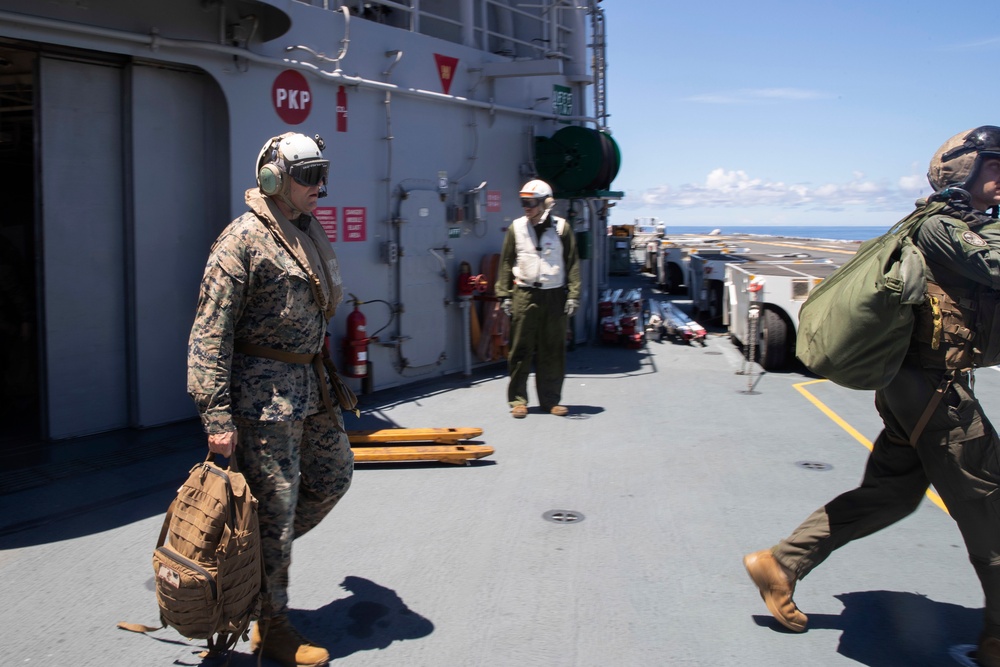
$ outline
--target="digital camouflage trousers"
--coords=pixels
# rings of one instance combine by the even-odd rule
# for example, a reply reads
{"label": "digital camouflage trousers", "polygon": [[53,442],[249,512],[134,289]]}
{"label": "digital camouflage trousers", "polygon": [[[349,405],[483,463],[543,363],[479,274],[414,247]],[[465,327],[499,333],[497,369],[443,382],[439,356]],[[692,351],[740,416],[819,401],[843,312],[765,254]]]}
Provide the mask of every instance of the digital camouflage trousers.
{"label": "digital camouflage trousers", "polygon": [[288,611],[288,584],[292,542],[316,526],[333,508],[348,490],[353,476],[353,456],[340,411],[336,409],[333,419],[324,411],[308,417],[304,421],[266,422],[236,419],[238,433],[237,462],[259,504],[259,519],[263,562],[266,581],[264,616],[281,615]]}

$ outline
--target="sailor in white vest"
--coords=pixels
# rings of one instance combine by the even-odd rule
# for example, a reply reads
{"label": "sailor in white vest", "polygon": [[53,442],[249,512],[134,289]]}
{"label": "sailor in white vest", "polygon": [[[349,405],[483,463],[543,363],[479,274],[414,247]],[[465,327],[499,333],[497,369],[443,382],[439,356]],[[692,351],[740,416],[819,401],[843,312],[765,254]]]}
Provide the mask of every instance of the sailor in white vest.
{"label": "sailor in white vest", "polygon": [[565,353],[568,317],[574,313],[579,303],[580,275],[574,232],[566,220],[551,214],[554,203],[551,186],[540,180],[532,180],[522,187],[519,197],[526,216],[518,218],[508,227],[502,248],[495,292],[505,313],[511,317],[508,400],[513,418],[523,418],[528,414],[527,381],[534,361],[538,400],[543,412],[563,417],[569,410],[560,403],[565,370]]}

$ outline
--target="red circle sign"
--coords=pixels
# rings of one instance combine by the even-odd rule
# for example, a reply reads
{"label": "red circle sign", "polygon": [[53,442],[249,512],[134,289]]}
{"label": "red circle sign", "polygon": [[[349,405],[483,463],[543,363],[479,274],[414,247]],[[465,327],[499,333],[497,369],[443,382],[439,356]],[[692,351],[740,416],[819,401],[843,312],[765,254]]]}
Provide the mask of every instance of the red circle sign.
{"label": "red circle sign", "polygon": [[302,74],[295,70],[285,70],[276,77],[272,86],[272,102],[277,113],[282,120],[288,124],[293,125],[299,124],[306,120],[311,109],[312,97],[308,82]]}

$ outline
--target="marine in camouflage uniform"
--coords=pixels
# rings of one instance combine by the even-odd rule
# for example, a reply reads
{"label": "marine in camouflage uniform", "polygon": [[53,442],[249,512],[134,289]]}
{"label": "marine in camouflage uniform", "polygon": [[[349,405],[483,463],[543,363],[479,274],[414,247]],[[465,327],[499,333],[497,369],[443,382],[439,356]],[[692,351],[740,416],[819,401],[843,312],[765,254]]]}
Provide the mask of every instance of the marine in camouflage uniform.
{"label": "marine in camouflage uniform", "polygon": [[887,527],[915,511],[932,483],[961,531],[972,564],[985,593],[986,606],[977,659],[985,667],[1000,667],[1000,442],[973,390],[973,370],[1000,363],[1000,230],[996,214],[1000,199],[1000,127],[986,126],[954,136],[940,148],[931,163],[929,179],[936,191],[931,200],[947,202],[945,208],[922,221],[913,241],[924,257],[928,284],[926,302],[917,308],[909,350],[900,370],[888,386],[875,392],[875,404],[885,427],[875,440],[860,487],[842,494],[818,509],[774,548],[745,556],[744,562],[773,616],[790,630],[804,631],[808,620],[792,600],[795,584],[843,545]]}
{"label": "marine in camouflage uniform", "polygon": [[332,391],[328,376],[320,378],[312,364],[259,356],[259,348],[312,357],[324,348],[328,322],[343,295],[338,263],[322,228],[313,216],[305,212],[294,221],[287,220],[273,199],[255,188],[246,191],[245,200],[251,210],[233,221],[222,233],[212,248],[203,279],[198,309],[189,340],[188,389],[196,404],[208,435],[238,432],[234,456],[258,501],[267,597],[263,616],[284,616],[288,609],[288,571],[293,540],[309,532],[337,503],[351,485],[353,458],[339,406],[329,411],[322,400],[320,380]]}

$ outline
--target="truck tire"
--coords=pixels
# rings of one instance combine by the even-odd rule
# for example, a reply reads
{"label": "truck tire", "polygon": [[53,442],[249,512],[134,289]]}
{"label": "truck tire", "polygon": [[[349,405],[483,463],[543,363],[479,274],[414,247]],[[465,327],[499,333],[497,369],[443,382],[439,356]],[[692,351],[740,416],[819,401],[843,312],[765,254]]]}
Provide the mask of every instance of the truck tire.
{"label": "truck tire", "polygon": [[676,264],[672,263],[668,263],[666,268],[667,278],[668,293],[676,295],[683,294],[686,290],[683,284],[683,274],[680,267]]}
{"label": "truck tire", "polygon": [[758,362],[765,371],[782,370],[788,363],[789,339],[788,323],[775,311],[765,308],[760,314],[758,341]]}
{"label": "truck tire", "polygon": [[717,281],[710,281],[708,288],[708,298],[707,309],[708,321],[714,323],[721,321],[723,310],[723,287],[721,282]]}

